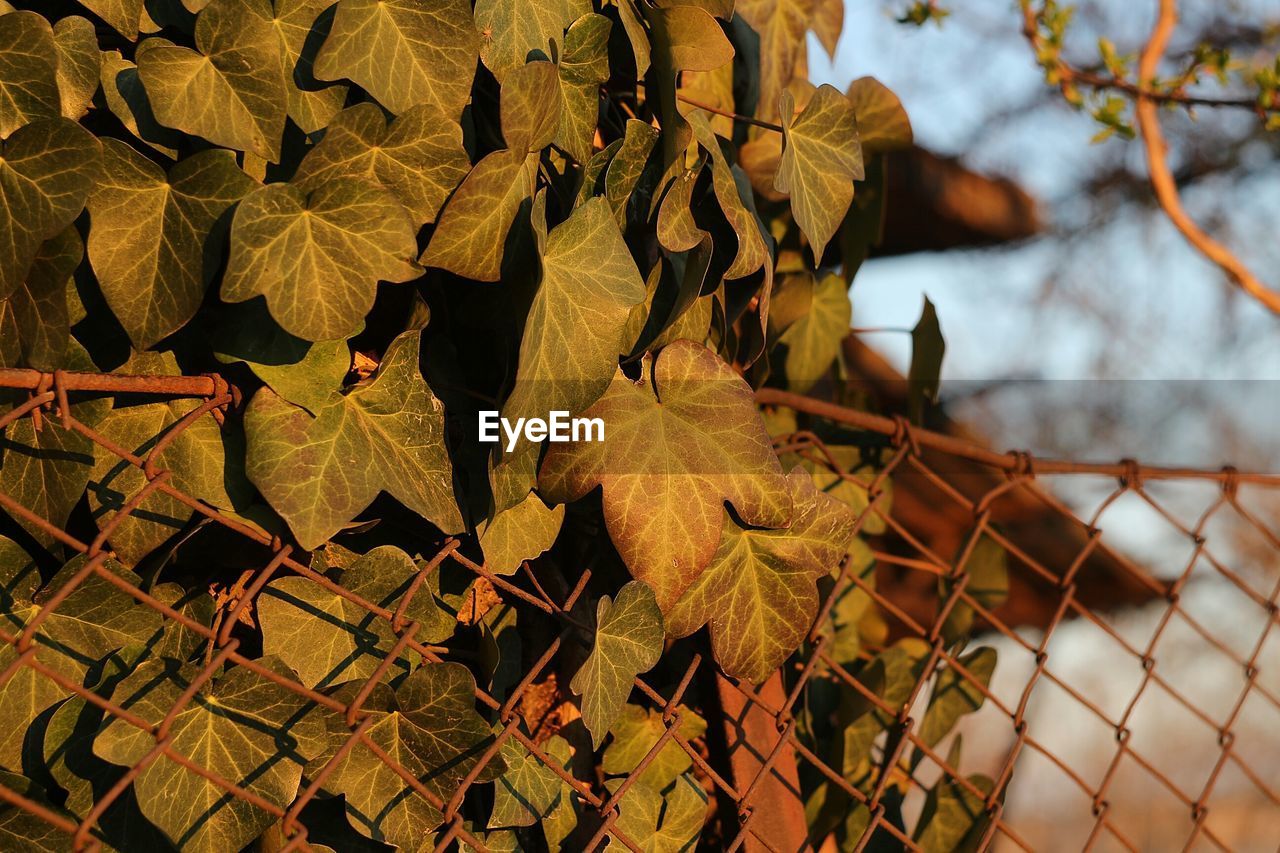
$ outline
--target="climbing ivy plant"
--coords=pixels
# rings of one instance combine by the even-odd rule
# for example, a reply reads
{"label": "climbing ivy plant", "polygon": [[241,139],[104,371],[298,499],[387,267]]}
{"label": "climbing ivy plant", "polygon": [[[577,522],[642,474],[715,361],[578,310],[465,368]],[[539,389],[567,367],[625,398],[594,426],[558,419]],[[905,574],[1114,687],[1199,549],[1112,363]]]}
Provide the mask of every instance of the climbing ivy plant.
{"label": "climbing ivy plant", "polygon": [[[596,831],[567,782],[530,757],[527,741],[607,799],[671,722],[632,688],[637,674],[671,689],[695,652],[746,686],[791,676],[788,658],[810,654],[811,627],[845,560],[861,583],[845,585],[819,627],[830,647],[822,667],[842,667],[887,703],[901,702],[930,657],[920,641],[892,640],[867,594],[875,567],[854,523],[880,459],[834,425],[756,406],[755,387],[840,395],[851,279],[879,237],[887,153],[911,144],[910,124],[895,95],[869,77],[843,91],[805,79],[810,38],[832,53],[843,26],[839,0],[0,0],[0,367],[166,376],[219,373],[237,390],[233,404],[188,424],[198,399],[76,397],[71,413],[118,448],[141,455],[182,424],[163,454],[169,485],[291,548],[315,575],[279,573],[244,598],[264,551],[161,492],[109,529],[105,526],[148,478],[101,443],[23,418],[7,425],[0,448],[0,491],[85,543],[107,528],[108,571],[148,591],[146,604],[93,574],[39,623],[35,649],[55,681],[22,667],[0,687],[0,782],[74,822],[93,814],[98,838],[115,849],[266,850],[285,836],[263,802],[287,809],[309,786],[310,843],[341,850],[430,847],[445,818],[420,789],[447,803],[462,778],[485,793],[461,804],[469,833],[494,849],[576,849]],[[715,835],[702,767],[669,741],[622,798],[616,825],[651,850],[682,850]],[[832,678],[817,677],[802,698],[799,737],[864,793],[912,769],[880,764],[877,740],[893,720]],[[419,581],[426,560],[451,543],[491,576],[577,597],[568,638],[526,691],[555,712],[477,766],[499,720],[474,691],[505,699],[556,636],[545,615],[445,560]],[[85,562],[46,528],[11,513],[0,537],[0,622],[7,637],[19,635]],[[603,421],[604,442],[480,442],[481,409],[514,421],[560,411]],[[814,843],[856,844],[870,816],[841,786],[809,774],[801,780]],[[926,849],[952,850],[979,821],[969,790],[939,782],[914,827],[889,814]],[[944,667],[923,720],[932,745],[982,702],[982,694]],[[714,687],[687,684],[677,731],[700,749],[716,749]],[[821,433],[854,479],[775,450],[774,438],[802,427]],[[269,673],[348,704],[359,695],[368,741],[344,748],[351,731]],[[165,756],[140,724],[163,726],[173,746],[257,798],[236,797]],[[215,650],[191,625],[234,637],[253,668],[226,662],[210,680],[197,678]],[[0,836],[51,850],[24,810],[0,806]],[[993,607],[1005,582],[999,550],[982,546],[971,559]],[[439,653],[429,661],[398,639],[405,620]],[[118,720],[65,685],[72,682],[133,713]],[[974,614],[953,611],[946,642],[963,647]],[[990,679],[995,653],[983,648],[964,657],[966,670]],[[401,620],[376,619],[340,587]],[[417,785],[392,771],[378,753],[395,755]],[[941,355],[936,319],[924,351]]]}

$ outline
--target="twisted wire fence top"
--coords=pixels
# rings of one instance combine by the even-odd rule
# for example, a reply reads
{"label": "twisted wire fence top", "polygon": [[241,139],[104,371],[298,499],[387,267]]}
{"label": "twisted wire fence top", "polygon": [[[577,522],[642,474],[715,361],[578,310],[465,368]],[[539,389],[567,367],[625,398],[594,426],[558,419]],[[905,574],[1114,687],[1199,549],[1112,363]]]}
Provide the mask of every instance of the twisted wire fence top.
{"label": "twisted wire fence top", "polygon": [[[636,677],[631,699],[655,726],[622,771],[592,762],[589,748],[570,763],[550,742],[575,722],[559,667],[589,649],[591,622],[580,601],[591,571],[549,590],[526,562],[514,576],[498,576],[451,537],[424,554],[412,582],[392,600],[375,601],[333,579],[323,564],[246,519],[225,513],[172,485],[163,454],[180,432],[236,402],[235,392],[217,377],[151,377],[2,370],[0,386],[29,391],[0,421],[78,435],[144,474],[138,491],[120,497],[88,542],[57,526],[0,490],[0,509],[84,557],[41,593],[33,616],[0,624],[0,689],[46,681],[146,739],[125,768],[80,808],[53,801],[0,774],[6,829],[48,849],[100,850],[104,817],[156,768],[168,764],[225,792],[221,805],[269,814],[274,824],[261,843],[281,850],[324,849],[312,820],[353,754],[372,755],[397,781],[398,797],[436,810],[440,827],[422,847],[488,849],[498,840],[477,817],[493,804],[494,767],[513,752],[547,773],[578,824],[568,848],[663,850],[663,837],[629,833],[627,811],[647,808],[635,783],[656,765],[688,766],[707,804],[700,841],[713,849],[783,850],[824,843],[792,825],[808,794],[823,786],[855,848],[939,849],[939,837],[903,830],[949,808],[977,828],[964,842],[977,849],[1275,849],[1280,840],[1280,677],[1276,674],[1280,547],[1276,524],[1280,478],[1272,474],[1053,461],[990,451],[962,440],[782,392],[761,391],[759,403],[792,407],[885,437],[882,465],[853,470],[810,431],[775,436],[775,448],[866,489],[855,527],[865,534],[870,561],[846,557],[822,586],[818,612],[804,646],[761,686],[725,677],[692,638],[667,650],[680,663],[663,679]],[[375,734],[384,713],[373,700],[382,679],[410,653],[430,665],[460,660],[453,651],[423,640],[413,605],[447,566],[475,577],[457,620],[471,627],[502,606],[537,611],[555,628],[534,638],[507,690],[474,689],[474,703],[493,731],[441,784]],[[40,630],[85,585],[106,583],[198,639],[200,655],[165,708],[129,707],[69,674]],[[264,791],[259,767],[228,779],[178,735],[175,720],[197,704],[229,663],[290,693],[321,717],[331,745],[307,766],[295,795]],[[184,506],[200,521],[259,546],[260,560],[224,585],[213,619],[198,618],[113,562],[109,542],[121,523],[164,500]],[[264,661],[245,627],[270,584],[291,576],[329,593],[392,639],[356,682],[333,691]],[[76,418],[70,396],[121,393],[193,396],[202,401],[141,455]],[[842,744],[825,744],[809,707],[817,690],[839,689],[845,706],[876,722],[865,768],[852,766]],[[881,633],[853,652],[836,648],[831,626],[854,597],[876,614]],[[1043,480],[1105,476],[1115,481],[1086,513],[1067,505]],[[891,641],[907,640],[909,678],[889,691],[865,663]],[[1008,556],[1008,599],[993,595],[971,568],[991,541]],[[961,613],[999,653],[999,665],[952,642],[946,627]],[[941,697],[960,705],[957,731],[938,739],[930,721]],[[1164,535],[1147,549],[1133,545],[1137,527]]]}

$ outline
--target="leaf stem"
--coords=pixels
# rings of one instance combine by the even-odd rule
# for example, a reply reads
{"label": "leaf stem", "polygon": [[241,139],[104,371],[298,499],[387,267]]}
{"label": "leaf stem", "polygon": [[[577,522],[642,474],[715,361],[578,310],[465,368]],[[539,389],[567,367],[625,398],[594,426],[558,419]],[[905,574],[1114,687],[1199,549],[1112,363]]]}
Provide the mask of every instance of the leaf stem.
{"label": "leaf stem", "polygon": [[[784,132],[783,127],[777,124],[716,107],[692,99],[677,92],[677,99],[695,108],[704,110],[714,114],[729,118],[735,121],[780,133]],[[641,88],[645,88],[645,82],[636,80],[636,85]],[[606,90],[608,94],[620,94],[615,92],[610,92]]]}

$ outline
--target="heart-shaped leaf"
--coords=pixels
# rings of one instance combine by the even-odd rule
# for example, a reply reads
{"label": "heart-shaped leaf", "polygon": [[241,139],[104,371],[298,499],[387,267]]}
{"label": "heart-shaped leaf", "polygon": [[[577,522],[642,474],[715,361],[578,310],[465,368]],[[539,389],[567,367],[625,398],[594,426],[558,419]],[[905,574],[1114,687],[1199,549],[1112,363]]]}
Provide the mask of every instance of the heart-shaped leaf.
{"label": "heart-shaped leaf", "polygon": [[664,631],[662,616],[651,588],[639,581],[631,581],[620,590],[614,602],[607,596],[601,596],[597,606],[596,631],[593,649],[571,682],[573,692],[581,696],[583,721],[592,735],[593,746],[598,749],[622,712],[636,676],[647,671],[657,664],[663,648]]}
{"label": "heart-shaped leaf", "polygon": [[559,63],[561,102],[559,129],[555,137],[556,144],[581,163],[590,158],[599,116],[600,86],[609,78],[608,45],[611,22],[601,15],[589,14],[575,21],[565,36],[563,53]]}
{"label": "heart-shaped leaf", "polygon": [[798,65],[806,59],[805,35],[813,19],[815,0],[738,0],[735,10],[760,37],[759,80],[759,96],[756,117],[766,120],[778,119],[778,104],[781,93],[796,75]]}
{"label": "heart-shaped leaf", "polygon": [[851,308],[847,285],[842,276],[832,273],[815,282],[809,310],[787,328],[777,340],[784,347],[783,370],[788,388],[800,393],[807,391],[824,375],[839,355],[842,341],[850,334]]}
{"label": "heart-shaped leaf", "polygon": [[[707,795],[696,779],[687,774],[678,777],[669,793],[645,784],[637,784],[628,790],[619,804],[619,814],[616,823],[619,830],[640,845],[639,849],[647,853],[676,853],[693,849],[705,822],[708,808]],[[630,849],[611,835],[606,849],[612,851]]]}
{"label": "heart-shaped leaf", "polygon": [[131,41],[135,39],[139,32],[139,24],[143,14],[145,0],[80,0],[81,5],[90,10],[118,32]]}
{"label": "heart-shaped leaf", "polygon": [[[628,704],[612,730],[613,738],[603,755],[602,768],[607,775],[629,775],[636,769],[665,733],[668,727],[661,711]],[[641,774],[637,782],[656,790],[662,790],[693,766],[692,758],[677,741],[669,739]],[[687,740],[699,737],[706,733],[707,722],[690,708],[682,707],[677,732]]]}
{"label": "heart-shaped leaf", "polygon": [[13,367],[23,366],[48,371],[63,367],[70,338],[70,322],[67,293],[71,279],[84,254],[83,244],[75,227],[69,227],[42,245],[23,282],[5,299],[0,301],[0,366]]}
{"label": "heart-shaped leaf", "polygon": [[8,137],[18,129],[34,121],[56,118],[62,115],[57,75],[58,59],[53,30],[46,20],[35,12],[19,11],[0,15],[0,137]]}
{"label": "heart-shaped leaf", "polygon": [[105,141],[102,174],[88,202],[92,225],[88,242],[89,257],[107,303],[138,349],[145,349],[185,325],[199,308],[215,269],[207,269],[205,243],[223,213],[257,185],[238,168],[231,151],[205,151],[182,160],[166,175],[160,168],[115,139]]}
{"label": "heart-shaped leaf", "polygon": [[[93,187],[101,155],[101,146],[94,137],[74,122],[60,118],[27,124],[12,133],[0,148],[0,299],[7,297],[24,279],[43,243],[63,231],[81,212]],[[11,16],[0,16],[0,23]]]}
{"label": "heart-shaped leaf", "polygon": [[433,104],[425,103],[409,109],[388,126],[381,109],[368,103],[354,106],[337,115],[329,125],[322,141],[309,152],[300,165],[293,182],[308,193],[337,178],[361,178],[391,191],[411,214],[415,223],[420,225],[433,222],[445,200],[467,174],[471,165],[463,145],[461,127]]}
{"label": "heart-shaped leaf", "polygon": [[816,581],[838,565],[853,534],[854,515],[843,504],[816,490],[808,474],[796,469],[788,477],[795,509],[789,528],[779,530],[743,529],[730,518],[725,518],[721,542],[709,566],[668,613],[668,632],[675,636],[686,636],[708,623],[715,659],[727,673],[755,684],[764,681],[800,643],[812,624],[818,603]]}
{"label": "heart-shaped leaf", "polygon": [[910,147],[913,141],[913,131],[908,117],[897,95],[873,77],[863,77],[854,80],[849,86],[846,95],[854,107],[860,143],[865,153],[872,154],[901,149]]}
{"label": "heart-shaped leaf", "polygon": [[578,500],[598,485],[603,487],[603,513],[611,538],[634,577],[653,586],[662,612],[667,613],[704,570],[717,550],[727,500],[747,524],[784,527],[792,516],[792,495],[759,416],[750,387],[709,349],[689,341],[675,341],[656,358],[644,357],[639,381],[632,381],[620,369],[601,399],[584,413],[584,417],[600,417],[606,425],[605,441],[551,444],[538,477],[542,493],[552,501]]}
{"label": "heart-shaped leaf", "polygon": [[429,5],[416,0],[340,0],[331,30],[317,56],[313,72],[322,80],[348,79],[364,88],[391,112],[399,114],[420,103],[432,103],[452,120],[458,120],[470,94],[480,43],[467,0],[437,0]]}
{"label": "heart-shaped leaf", "polygon": [[509,575],[515,572],[523,561],[533,559],[549,549],[554,543],[563,522],[565,510],[563,504],[549,509],[535,493],[529,493],[522,501],[497,513],[480,534],[480,542],[487,568],[496,574]]}
{"label": "heart-shaped leaf", "polygon": [[297,337],[314,341],[335,340],[355,335],[373,304],[378,280],[401,282],[416,278],[421,271],[411,260],[417,249],[415,228],[406,210],[389,191],[360,179],[343,178],[323,183],[309,195],[296,186],[281,183],[264,187],[247,196],[238,206],[232,224],[230,257],[221,290],[224,301],[240,302],[262,295],[279,326]]}
{"label": "heart-shaped leaf", "polygon": [[482,37],[480,55],[484,64],[500,82],[505,83],[507,74],[524,65],[532,52],[550,59],[563,52],[565,30],[577,19],[592,12],[592,4],[587,0],[477,0],[474,12],[475,25]]}
{"label": "heart-shaped leaf", "polygon": [[553,62],[539,60],[528,63],[512,70],[502,84],[500,106],[503,137],[509,149],[531,151],[539,150],[552,142],[559,128],[561,119],[561,101],[559,69]]}
{"label": "heart-shaped leaf", "polygon": [[205,139],[217,145],[244,151],[273,162],[278,160],[287,109],[285,70],[273,24],[275,13],[266,0],[213,0],[197,16],[195,30],[196,51],[161,38],[147,38],[137,48],[135,59],[152,108],[161,124]]}
{"label": "heart-shaped leaf", "polygon": [[782,120],[784,131],[784,147],[774,182],[778,191],[789,194],[793,217],[812,247],[815,263],[820,263],[827,243],[837,230],[854,196],[853,181],[864,179],[862,151],[858,139],[858,128],[853,105],[840,91],[825,83],[817,91],[799,116],[794,115],[794,98],[789,90],[782,93]]}
{"label": "heart-shaped leaf", "polygon": [[451,465],[444,446],[444,410],[418,371],[419,332],[409,332],[394,339],[375,377],[344,394],[336,394],[313,415],[288,403],[266,387],[256,394],[244,415],[247,440],[246,469],[249,477],[274,509],[284,517],[303,548],[312,549],[325,542],[384,490],[447,533],[459,532],[464,524],[453,496]]}
{"label": "heart-shaped leaf", "polygon": [[53,26],[53,34],[57,56],[56,73],[62,115],[73,120],[81,118],[88,110],[99,84],[100,72],[100,57],[95,28],[87,19],[76,15],[59,19]]}
{"label": "heart-shaped leaf", "polygon": [[323,86],[314,79],[313,70],[316,47],[328,31],[333,16],[323,15],[333,4],[332,0],[274,0],[275,12],[272,22],[276,35],[279,53],[283,57],[286,82],[288,116],[307,134],[324,129],[342,108],[347,96],[347,87],[338,85]]}

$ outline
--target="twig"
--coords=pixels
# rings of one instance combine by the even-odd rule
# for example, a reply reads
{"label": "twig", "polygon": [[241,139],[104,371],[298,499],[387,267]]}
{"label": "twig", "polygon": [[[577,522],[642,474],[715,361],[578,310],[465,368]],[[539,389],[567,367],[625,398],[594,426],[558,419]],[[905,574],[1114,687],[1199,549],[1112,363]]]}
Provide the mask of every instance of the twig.
{"label": "twig", "polygon": [[[1161,207],[1175,226],[1198,251],[1222,269],[1247,293],[1273,312],[1280,315],[1280,293],[1267,288],[1232,251],[1201,229],[1183,207],[1172,172],[1167,161],[1167,146],[1159,120],[1157,99],[1147,94],[1138,94],[1135,106],[1137,125],[1144,144],[1151,185]],[[1140,56],[1138,70],[1140,91],[1149,89],[1177,21],[1176,0],[1159,0],[1159,13],[1151,34]]]}
{"label": "twig", "polygon": [[[687,97],[677,92],[677,99],[693,107],[743,123],[780,133],[784,130],[782,126],[777,124],[712,106]],[[645,88],[645,82],[636,80],[636,85],[641,88]]]}

